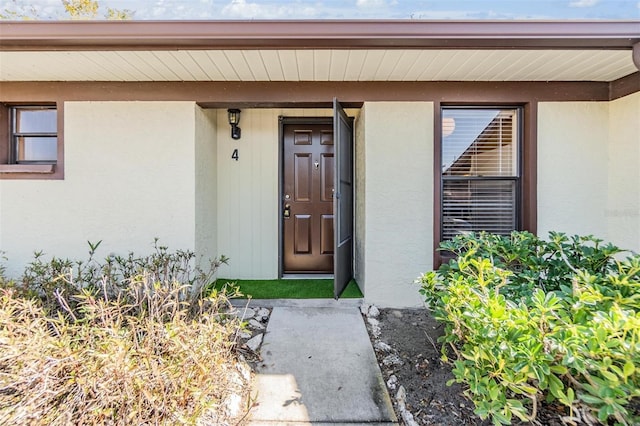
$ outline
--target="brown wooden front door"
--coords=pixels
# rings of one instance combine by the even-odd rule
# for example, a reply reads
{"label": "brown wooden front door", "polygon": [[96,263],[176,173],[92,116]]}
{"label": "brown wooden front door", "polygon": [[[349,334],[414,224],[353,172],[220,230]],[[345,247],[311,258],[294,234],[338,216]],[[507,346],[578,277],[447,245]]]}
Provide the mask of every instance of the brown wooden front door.
{"label": "brown wooden front door", "polygon": [[333,127],[330,120],[317,120],[306,123],[285,123],[282,128],[283,142],[283,198],[282,202],[283,232],[283,273],[333,273],[334,257],[334,220],[333,211],[334,177],[335,172]]}

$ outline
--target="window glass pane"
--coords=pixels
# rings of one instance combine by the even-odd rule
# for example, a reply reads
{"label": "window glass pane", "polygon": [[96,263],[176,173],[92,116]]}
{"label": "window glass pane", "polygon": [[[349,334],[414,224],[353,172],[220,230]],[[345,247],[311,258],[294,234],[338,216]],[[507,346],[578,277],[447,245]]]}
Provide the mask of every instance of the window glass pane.
{"label": "window glass pane", "polygon": [[442,176],[518,176],[517,147],[517,126],[515,110],[486,109],[442,109]]}
{"label": "window glass pane", "polygon": [[44,161],[55,162],[57,159],[57,137],[25,137],[16,137],[16,158],[17,162],[36,161]]}
{"label": "window glass pane", "polygon": [[444,180],[443,185],[442,208],[442,234],[443,240],[448,240],[459,234],[482,231],[505,235],[516,229],[516,180]]}
{"label": "window glass pane", "polygon": [[30,109],[16,108],[16,124],[15,133],[57,133],[57,111],[54,109]]}

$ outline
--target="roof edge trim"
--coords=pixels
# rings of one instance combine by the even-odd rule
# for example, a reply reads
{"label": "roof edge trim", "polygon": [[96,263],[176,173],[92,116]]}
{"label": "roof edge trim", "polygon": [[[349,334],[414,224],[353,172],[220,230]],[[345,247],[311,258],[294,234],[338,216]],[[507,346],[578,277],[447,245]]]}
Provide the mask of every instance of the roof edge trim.
{"label": "roof edge trim", "polygon": [[530,48],[632,49],[640,40],[640,20],[618,21],[466,21],[376,20],[308,21],[292,20],[288,21],[0,21],[0,50],[119,49],[159,49],[168,47],[189,49],[222,48],[339,48],[343,49],[358,48]]}

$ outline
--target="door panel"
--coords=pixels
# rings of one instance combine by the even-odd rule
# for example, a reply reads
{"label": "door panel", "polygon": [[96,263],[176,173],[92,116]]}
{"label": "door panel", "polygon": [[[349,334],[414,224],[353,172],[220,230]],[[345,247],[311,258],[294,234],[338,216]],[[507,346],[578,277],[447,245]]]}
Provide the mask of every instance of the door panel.
{"label": "door panel", "polygon": [[294,130],[294,144],[297,145],[311,145],[312,143],[312,131],[306,130]]}
{"label": "door panel", "polygon": [[334,157],[333,153],[321,153],[321,200],[328,202],[333,202],[334,190]]}
{"label": "door panel", "polygon": [[331,130],[325,130],[321,131],[321,144],[324,145],[332,145],[334,144],[333,137],[333,129],[329,129]]}
{"label": "door panel", "polygon": [[294,253],[297,254],[307,254],[311,253],[311,216],[302,214],[300,215],[295,215],[294,242],[295,242]]}
{"label": "door panel", "polygon": [[352,122],[346,114],[338,101],[334,97],[334,140],[336,152],[335,182],[334,227],[336,233],[335,237],[334,280],[334,298],[338,298],[347,286],[353,275],[352,261],[353,253],[353,137]]}
{"label": "door panel", "polygon": [[283,273],[332,273],[334,248],[333,200],[335,172],[333,130],[332,124],[290,124],[284,123],[283,128],[283,265]]}
{"label": "door panel", "polygon": [[294,172],[293,176],[295,188],[294,194],[295,194],[294,200],[298,202],[307,202],[311,201],[312,191],[312,155],[309,153],[295,153],[294,156]]}
{"label": "door panel", "polygon": [[333,214],[329,215],[321,215],[321,254],[334,254],[334,215]]}

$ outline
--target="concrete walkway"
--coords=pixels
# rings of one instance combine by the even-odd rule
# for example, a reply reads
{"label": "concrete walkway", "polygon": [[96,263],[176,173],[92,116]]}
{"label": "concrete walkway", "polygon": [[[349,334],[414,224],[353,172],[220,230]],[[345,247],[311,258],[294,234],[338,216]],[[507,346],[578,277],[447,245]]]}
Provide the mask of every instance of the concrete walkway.
{"label": "concrete walkway", "polygon": [[275,306],[272,312],[261,350],[263,361],[258,368],[252,396],[257,397],[257,406],[251,410],[248,425],[352,425],[356,424],[379,425],[398,424],[361,315],[357,307],[317,307],[307,306],[279,307]]}

